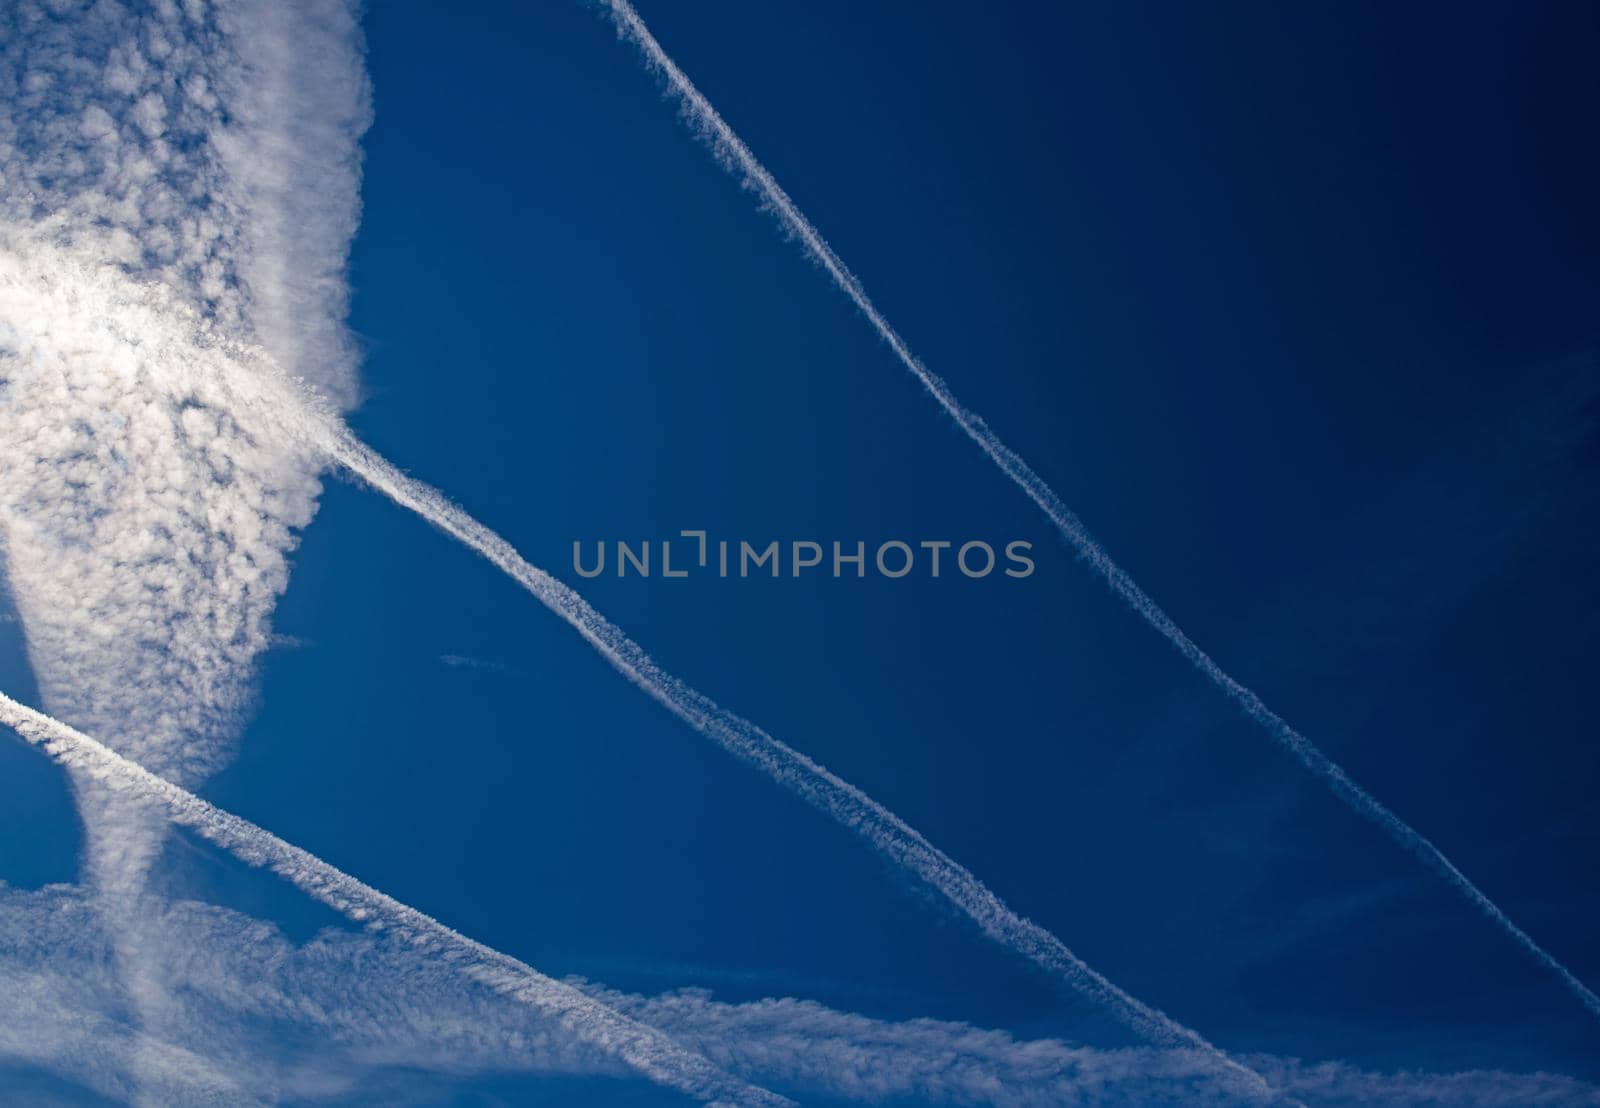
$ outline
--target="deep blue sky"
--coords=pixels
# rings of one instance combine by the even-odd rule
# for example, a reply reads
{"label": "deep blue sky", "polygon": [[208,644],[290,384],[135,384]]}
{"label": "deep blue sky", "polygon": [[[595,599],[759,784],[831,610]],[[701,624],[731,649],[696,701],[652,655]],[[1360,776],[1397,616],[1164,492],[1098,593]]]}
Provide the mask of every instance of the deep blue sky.
{"label": "deep blue sky", "polygon": [[[1594,734],[1600,655],[1596,417],[1600,223],[1592,5],[1020,5],[981,14],[968,4],[643,2],[640,14],[841,253],[914,348],[1058,490],[1108,548],[1202,645],[1440,847],[1581,978],[1600,982]],[[568,580],[675,673],[878,797],[1115,981],[1226,1046],[1387,1068],[1542,1067],[1597,1078],[1595,1027],[1573,998],[1394,846],[1312,783],[1076,564],[1035,511],[938,412],[845,302],[695,144],[610,27],[576,3],[438,5],[376,1],[366,20],[378,119],[366,142],[365,216],[353,256],[354,324],[368,352],[358,432]],[[647,992],[699,983],[730,999],[794,994],[885,1017],[931,1015],[1115,1045],[1121,1033],[928,904],[835,825],[719,752],[624,683],[565,626],[484,563],[369,492],[336,482],[302,544],[277,629],[304,642],[269,656],[240,759],[206,795],[539,969]],[[660,538],[697,525],[733,539],[1030,538],[1039,572],[1013,580],[576,580],[572,540]],[[0,878],[25,885],[74,875],[73,815],[57,772],[15,745],[3,747]],[[332,920],[266,879],[216,864],[211,892],[303,934]],[[0,627],[7,689],[22,666],[10,625]]]}

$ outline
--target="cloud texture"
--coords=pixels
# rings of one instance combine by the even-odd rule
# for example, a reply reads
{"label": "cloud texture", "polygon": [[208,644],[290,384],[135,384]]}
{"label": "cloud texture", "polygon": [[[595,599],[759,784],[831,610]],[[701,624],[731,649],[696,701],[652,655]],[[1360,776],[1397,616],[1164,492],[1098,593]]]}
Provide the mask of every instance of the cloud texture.
{"label": "cloud texture", "polygon": [[[346,253],[358,218],[359,138],[371,114],[357,13],[345,0],[18,0],[0,7],[0,548],[34,672],[49,710],[107,735],[143,763],[192,784],[224,765],[251,687],[254,660],[270,642],[269,613],[287,581],[287,553],[314,510],[320,464],[311,454],[253,431],[206,390],[220,349],[251,344],[337,406],[356,396],[354,348],[344,328]],[[117,959],[131,1003],[147,1029],[158,1028],[170,1005],[143,890],[166,824],[141,806],[80,778],[74,782],[86,829],[86,868],[107,919],[118,919]],[[90,273],[137,288],[140,310],[112,311],[91,293]]]}
{"label": "cloud texture", "polygon": [[[170,1105],[294,1102],[320,1104],[440,1102],[450,1083],[479,1076],[516,1074],[617,1079],[628,1073],[614,1058],[564,1028],[465,980],[392,937],[326,931],[302,944],[292,943],[271,927],[222,908],[182,901],[164,906],[161,921],[184,955],[171,971],[187,1001],[162,1040],[143,1044],[168,1060],[162,1087]],[[805,1100],[1040,1108],[1071,1105],[1238,1104],[1208,1059],[1192,1051],[1149,1049],[1104,1050],[1054,1039],[1028,1040],[954,1021],[876,1019],[793,998],[728,1004],[699,989],[643,997],[573,980],[601,1001],[680,1040],[750,1082],[783,1090]],[[113,1100],[126,1096],[128,1061],[140,1035],[118,1014],[116,981],[107,971],[107,939],[81,891],[60,886],[27,893],[0,887],[0,1004],[36,1013],[26,1024],[0,1024],[0,1063],[47,1067]],[[1371,1072],[1341,1064],[1258,1056],[1247,1060],[1279,1087],[1317,1106],[1571,1106],[1600,1104],[1600,1088],[1558,1075],[1476,1071],[1453,1074]]]}

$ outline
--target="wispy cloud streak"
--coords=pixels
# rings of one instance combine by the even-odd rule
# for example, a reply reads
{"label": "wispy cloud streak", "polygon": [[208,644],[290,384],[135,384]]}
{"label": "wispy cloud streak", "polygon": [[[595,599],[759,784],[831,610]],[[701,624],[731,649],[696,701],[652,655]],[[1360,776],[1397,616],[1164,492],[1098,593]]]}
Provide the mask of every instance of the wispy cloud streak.
{"label": "wispy cloud streak", "polygon": [[[154,1040],[128,1027],[104,961],[105,931],[80,890],[58,886],[30,892],[0,888],[0,1005],[30,1012],[26,1023],[0,1024],[0,1063],[32,1064],[118,1100],[126,1099],[132,1056],[143,1050],[163,1060],[160,1103],[166,1108],[223,1103],[436,1103],[449,1098],[450,1085],[482,1075],[632,1076],[620,1062],[528,1008],[471,982],[385,934],[328,929],[300,946],[263,922],[211,905],[182,901],[163,906],[158,920],[183,953],[171,970],[183,993],[184,1010]],[[569,983],[751,1082],[808,1100],[1041,1108],[1167,1104],[1237,1106],[1242,1100],[1203,1053],[1186,1049],[1102,1049],[1057,1039],[1021,1039],[1005,1031],[936,1019],[882,1020],[793,997],[729,1003],[696,988],[642,997],[571,978]],[[1380,1073],[1337,1061],[1312,1062],[1262,1055],[1248,1059],[1278,1086],[1322,1108],[1567,1106],[1600,1104],[1595,1085],[1556,1074],[1494,1071]]]}
{"label": "wispy cloud streak", "polygon": [[173,824],[189,829],[248,864],[275,873],[311,897],[361,925],[391,933],[414,948],[428,952],[490,988],[524,1004],[609,1051],[648,1078],[703,1100],[731,1099],[742,1104],[784,1104],[784,1098],[730,1079],[701,1056],[688,1052],[665,1035],[624,1016],[572,986],[545,976],[518,960],[472,940],[246,820],[223,811],[191,793],[151,773],[77,730],[0,693],[0,721],[65,767],[83,773],[109,789],[160,809]]}
{"label": "wispy cloud streak", "polygon": [[1258,695],[1228,674],[1177,625],[1112,558],[1046,482],[1020,456],[1004,444],[979,415],[959,402],[945,381],[926,367],[873,303],[861,283],[751,151],[658,43],[628,0],[602,0],[620,34],[639,50],[648,68],[660,76],[691,129],[708,146],[720,164],[758,196],[762,205],[851,301],[904,366],[973,442],[1045,513],[1069,545],[1107,582],[1109,588],[1310,772],[1320,778],[1341,801],[1372,822],[1436,873],[1539,963],[1556,975],[1592,1014],[1600,1018],[1600,997],[1516,924],[1435,845],[1361,787],[1313,743],[1265,705]]}
{"label": "wispy cloud streak", "polygon": [[[1242,1098],[1199,1050],[1142,1047],[1107,1050],[1054,1039],[1021,1040],[1006,1032],[935,1019],[880,1020],[791,997],[736,1004],[716,1001],[704,990],[684,990],[650,998],[596,988],[597,995],[704,1053],[719,1065],[751,1079],[866,1102],[907,1100],[919,1103],[1045,1108],[1063,1105],[1239,1105]],[[1284,1094],[1323,1108],[1437,1105],[1464,1108],[1598,1104],[1600,1091],[1592,1084],[1561,1075],[1483,1070],[1453,1073],[1367,1071],[1345,1062],[1309,1062],[1269,1055],[1250,1055],[1245,1060]]]}

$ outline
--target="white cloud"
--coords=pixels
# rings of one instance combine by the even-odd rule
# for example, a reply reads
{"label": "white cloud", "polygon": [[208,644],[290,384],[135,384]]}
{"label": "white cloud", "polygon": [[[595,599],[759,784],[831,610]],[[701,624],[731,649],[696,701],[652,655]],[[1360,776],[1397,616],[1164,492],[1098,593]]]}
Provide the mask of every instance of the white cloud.
{"label": "white cloud", "polygon": [[[154,0],[15,0],[0,9],[0,545],[35,676],[51,710],[106,734],[162,772],[193,783],[226,762],[276,598],[285,586],[295,531],[310,520],[319,490],[317,458],[254,429],[218,400],[206,377],[229,343],[252,343],[339,405],[355,397],[354,349],[345,331],[345,257],[358,213],[359,136],[371,114],[355,6],[345,0]],[[163,938],[134,907],[166,826],[160,818],[81,779],[75,782],[87,834],[86,867],[102,894],[101,911],[124,918],[115,951],[131,1001],[155,1030],[169,1005],[156,954]],[[81,292],[84,274],[106,266],[168,306],[161,313],[115,312]]]}

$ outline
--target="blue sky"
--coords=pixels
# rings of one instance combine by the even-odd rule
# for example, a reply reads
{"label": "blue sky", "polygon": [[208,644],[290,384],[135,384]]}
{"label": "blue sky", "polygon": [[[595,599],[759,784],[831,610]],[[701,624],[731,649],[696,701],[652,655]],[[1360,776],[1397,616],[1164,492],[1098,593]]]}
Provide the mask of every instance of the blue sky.
{"label": "blue sky", "polygon": [[[1578,978],[1599,982],[1595,748],[1597,283],[1594,12],[1581,5],[1278,9],[1029,5],[979,19],[965,5],[734,4],[642,5],[652,30],[839,251],[915,350],[1060,493],[1119,562],[1216,658],[1446,853]],[[1430,874],[1306,775],[1107,591],[897,363],[848,303],[690,137],[613,29],[580,4],[436,6],[377,1],[363,17],[374,102],[349,271],[363,400],[348,419],[363,439],[580,590],[672,672],[866,790],[1124,988],[1234,1052],[1339,1061],[1370,1070],[1543,1069],[1595,1081],[1595,1024],[1572,996]],[[198,790],[209,799],[541,971],[645,995],[696,985],[731,1003],[788,995],[891,1021],[925,1016],[1109,1047],[1133,1042],[1124,1029],[983,938],[821,815],[715,748],[625,682],[566,627],[479,558],[368,490],[332,477],[297,550],[234,763]],[[573,541],[660,539],[697,526],[732,539],[1029,539],[1038,568],[1030,579],[577,579]],[[1,746],[0,879],[19,889],[77,880],[81,835],[65,777],[34,750]],[[270,921],[299,943],[340,918],[207,847],[170,841],[164,888]],[[635,1081],[400,1074],[425,1103],[677,1103]],[[0,679],[12,696],[36,702],[17,622],[0,623]]]}

